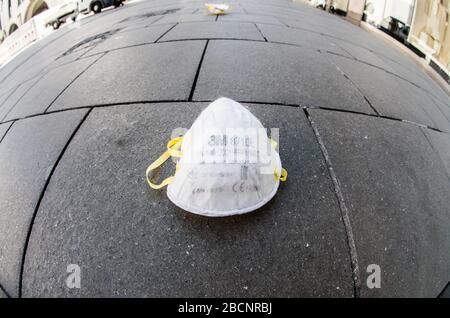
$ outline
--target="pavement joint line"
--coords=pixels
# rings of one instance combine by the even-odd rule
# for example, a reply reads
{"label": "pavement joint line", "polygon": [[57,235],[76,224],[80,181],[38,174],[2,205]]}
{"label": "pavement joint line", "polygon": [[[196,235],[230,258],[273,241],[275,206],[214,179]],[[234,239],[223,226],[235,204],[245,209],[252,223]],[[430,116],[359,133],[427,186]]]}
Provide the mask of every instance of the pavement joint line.
{"label": "pavement joint line", "polygon": [[190,101],[184,100],[149,100],[145,101],[139,101],[123,102],[111,103],[91,105],[78,106],[47,111],[46,113],[38,113],[16,118],[2,122],[0,124],[8,123],[14,121],[22,120],[45,115],[73,110],[87,109],[94,108],[101,108],[117,106],[122,106],[142,104],[149,104],[172,103],[187,103]]}
{"label": "pavement joint line", "polygon": [[167,30],[154,41],[153,43],[159,43],[157,42],[173,29],[180,23],[175,23],[174,25]]}
{"label": "pavement joint line", "polygon": [[25,90],[25,91],[15,102],[6,113],[1,120],[2,121],[6,119],[6,118],[15,107],[20,101],[28,92],[31,89],[48,73],[46,71],[44,74],[40,75],[38,75],[20,84],[19,86],[21,86],[26,83],[32,80],[35,80],[29,88]]}
{"label": "pavement joint line", "polygon": [[[450,108],[450,104],[446,104],[448,103],[448,101],[446,102],[440,99],[440,97],[439,97],[434,94],[430,92],[426,89],[422,87],[418,86],[415,83],[414,85],[421,89],[425,93],[432,98],[434,103],[436,104],[436,100],[443,104],[447,107]],[[445,93],[447,92],[443,91],[444,94],[447,94]]]}
{"label": "pavement joint line", "polygon": [[445,163],[441,157],[440,154],[435,147],[430,139],[425,132],[424,129],[420,129],[420,130],[424,136],[430,146],[440,162],[441,162],[442,167],[446,174],[450,185],[450,172],[445,169]]}
{"label": "pavement joint line", "polygon": [[[98,46],[99,44],[103,42],[102,40],[102,42],[95,44],[91,47],[85,52],[83,52],[80,56],[76,58],[73,62],[81,60],[82,58],[92,50]],[[121,32],[119,31],[117,32],[115,33],[117,33]],[[120,29],[118,30],[122,30],[124,29]],[[109,38],[104,39],[106,40]]]}
{"label": "pavement joint line", "polygon": [[287,28],[292,28],[292,27],[278,17],[275,17],[275,19],[281,23],[281,24]]}
{"label": "pavement joint line", "polygon": [[[22,81],[14,86],[15,87],[10,88],[8,92],[14,89],[15,90],[20,86],[30,81],[38,78],[42,76],[47,74],[51,69],[48,69],[48,65],[47,67],[43,68],[43,70],[37,74],[34,75]],[[8,97],[9,99],[9,96],[14,92],[11,92]],[[3,105],[4,101],[0,106]],[[6,102],[6,99],[5,100]]]}
{"label": "pavement joint line", "polygon": [[450,280],[444,287],[437,297],[438,298],[443,298],[444,296],[444,291],[445,293],[446,289],[450,289]]}
{"label": "pavement joint line", "polygon": [[193,97],[197,82],[200,72],[204,57],[206,53],[209,42],[209,40],[207,40],[205,45],[199,62],[194,79],[189,96],[188,100],[191,101],[192,101]]}
{"label": "pavement joint line", "polygon": [[[218,21],[218,22],[223,23],[231,23],[229,24],[235,23],[248,24],[252,24],[257,23],[262,25],[266,25],[282,27],[284,26],[278,24],[267,22],[259,22],[240,20],[228,20],[220,18]],[[196,23],[203,23],[212,22],[210,21],[187,21],[185,22],[180,22],[181,24]]]}
{"label": "pavement joint line", "polygon": [[[408,80],[396,74],[375,65],[359,60],[358,59],[353,57],[354,58],[350,58],[351,59],[360,63],[365,64],[369,66],[374,67],[394,76],[420,89],[430,97],[435,96],[429,92],[424,88],[415,83]],[[355,86],[362,95],[371,108],[373,109],[375,113],[381,116],[383,115],[373,106],[373,105],[369,99],[363,92],[361,88],[344,72],[335,64],[330,61],[331,63],[335,65],[338,70]],[[447,118],[440,108],[433,102],[434,104],[438,109],[441,114],[446,118]],[[427,127],[434,130],[440,131],[440,130],[430,126]],[[341,56],[344,58],[348,58],[348,57],[342,55],[336,54],[337,55]],[[419,126],[423,124],[415,123]]]}
{"label": "pavement joint line", "polygon": [[[392,59],[388,56],[378,52],[370,48],[351,41],[350,41],[346,38],[338,37],[334,35],[325,33],[319,33],[323,35],[330,38],[339,40],[347,43],[348,44],[364,49],[376,55],[377,56],[382,56],[382,57],[387,59],[401,67],[406,69],[410,71],[416,71],[399,63],[399,62]],[[307,30],[310,32],[314,32],[316,31]],[[406,58],[410,59],[409,57]]]}
{"label": "pavement joint line", "polygon": [[11,91],[5,99],[0,105],[0,110],[6,102],[11,96],[23,83],[21,83],[17,85],[12,88]]}
{"label": "pavement joint line", "polygon": [[0,282],[0,291],[2,291],[7,297],[8,298],[12,298],[6,290]]}
{"label": "pavement joint line", "polygon": [[278,106],[295,107],[300,107],[300,105],[298,104],[285,103],[275,102],[269,102],[251,101],[239,101],[237,102],[247,104],[264,105],[271,105]]}
{"label": "pavement joint line", "polygon": [[373,105],[372,103],[366,95],[364,95],[360,88],[348,77],[347,77],[358,90],[362,95],[364,99],[367,103],[372,109],[375,113],[376,115],[381,116],[382,116],[382,113],[377,110]]}
{"label": "pavement joint line", "polygon": [[350,55],[351,56],[347,56],[333,52],[327,51],[325,52],[327,53],[339,56],[363,64],[376,68],[396,77],[413,85],[419,88],[426,90],[417,84],[407,79],[406,79],[398,74],[391,71],[385,69],[381,67],[370,63],[359,59],[350,54],[348,51],[339,46],[339,47]]}
{"label": "pavement joint line", "polygon": [[[118,106],[130,106],[142,104],[154,104],[177,103],[210,103],[215,100],[190,100],[182,99],[180,100],[151,100],[129,101],[121,102],[90,105],[85,105],[47,111],[46,113],[37,113],[18,118],[11,119],[0,123],[3,124],[26,119],[36,117],[67,111],[83,109],[98,108],[104,108]],[[437,128],[418,123],[384,115],[379,115],[351,110],[332,108],[321,106],[294,104],[276,102],[246,101],[238,100],[236,101],[242,104],[267,105],[278,106],[295,107],[309,109],[318,109],[322,110],[340,112],[366,116],[400,122],[432,130],[443,134],[450,135],[450,132],[443,131]]]}
{"label": "pavement joint line", "polygon": [[268,42],[267,38],[266,38],[261,30],[258,26],[257,23],[254,23],[254,24],[256,28],[259,32],[263,38],[265,42]]}
{"label": "pavement joint line", "polygon": [[331,108],[320,106],[303,106],[303,108],[310,109],[320,109],[330,111],[334,111],[338,112],[349,113],[359,115],[363,115],[377,118],[395,121],[401,122],[412,125],[422,128],[426,128],[440,133],[446,134],[450,134],[450,133],[428,125],[423,124],[408,120],[397,118],[391,116],[383,115],[379,115],[361,112],[351,110],[341,109]]}
{"label": "pavement joint line", "polygon": [[[355,60],[357,60],[357,58],[346,49],[342,46],[337,43],[331,42],[338,47],[346,53]],[[326,36],[325,34],[324,36]]]}
{"label": "pavement joint line", "polygon": [[[61,67],[66,66],[73,63],[77,62],[96,55],[104,53],[105,52],[101,52],[87,56],[81,55],[83,56],[78,57],[73,60],[72,60],[58,64],[52,67],[51,63],[46,69],[46,73],[44,75]],[[87,53],[86,51],[85,53]]]}
{"label": "pavement joint line", "polygon": [[[218,38],[220,37],[212,38],[208,38],[204,37],[206,38],[199,38],[181,39],[177,39],[160,41],[160,42],[154,44],[163,43],[177,42],[192,41],[207,41],[205,40],[212,41],[241,41],[254,42],[267,43],[263,40],[245,39],[246,38],[239,39],[241,38]],[[274,43],[276,42],[272,42],[270,43]],[[135,45],[138,46],[140,45]]]}
{"label": "pavement joint line", "polygon": [[[178,39],[162,41],[158,42],[159,43],[186,41],[208,40],[213,41],[240,41],[263,42],[291,46],[309,49],[316,50],[322,52],[321,50],[312,47],[291,43],[282,42],[274,41],[269,41],[263,36],[266,41],[250,39],[228,38],[202,38],[182,39]],[[419,88],[425,89],[417,84],[410,81],[398,75],[378,66],[369,63],[355,58],[352,56],[350,57],[326,50],[325,52],[345,58],[350,59],[369,66],[374,67],[394,76],[411,84]],[[118,50],[126,48],[150,44],[152,43],[145,43],[115,49],[113,50]]]}
{"label": "pavement joint line", "polygon": [[216,14],[215,22],[217,22],[219,17],[219,16],[220,15]]}
{"label": "pavement joint line", "polygon": [[356,89],[376,115],[381,116],[381,114],[374,106],[366,96],[360,87],[337,65],[330,60],[328,58],[328,62],[336,67],[336,68],[352,85],[352,86],[356,88]]}
{"label": "pavement joint line", "polygon": [[[434,106],[435,109],[440,113],[443,118],[445,118],[448,124],[449,129],[450,127],[450,121],[448,117],[446,115],[436,103],[432,100],[431,96],[428,96],[432,103],[430,106]],[[424,108],[424,113],[428,115],[433,123],[434,124],[437,126],[439,126],[439,124],[437,124],[436,120],[435,120],[429,116],[429,114],[426,110],[428,109],[426,108]],[[430,127],[430,129],[434,129],[432,130],[438,129],[436,128]],[[449,131],[450,133],[450,130]]]}
{"label": "pavement joint line", "polygon": [[[102,52],[98,52],[90,55],[84,55],[78,59],[56,66],[55,68],[75,62],[75,61],[90,57],[107,52],[111,52],[124,49],[148,45],[163,43],[177,42],[192,41],[206,41],[204,40],[213,41],[242,41],[259,42],[291,46],[315,50],[322,53],[326,53],[336,55],[345,58],[350,59],[369,66],[374,67],[394,76],[415,86],[424,90],[429,94],[434,95],[429,92],[424,88],[419,85],[383,68],[355,58],[352,56],[350,57],[326,50],[327,51],[322,51],[319,49],[314,48],[297,44],[267,40],[263,35],[264,40],[245,39],[235,38],[202,38],[180,39],[167,40],[159,41],[162,37],[180,23],[176,23],[173,27],[166,31],[166,33],[160,36],[156,41],[152,42],[147,42],[131,45],[116,48]],[[202,22],[208,22],[207,20]],[[87,54],[88,52],[84,53]]]}
{"label": "pavement joint line", "polygon": [[[376,52],[371,49],[354,42],[349,41],[346,39],[338,37],[332,35],[303,28],[291,26],[287,24],[282,20],[278,19],[281,23],[285,24],[289,28],[296,29],[312,33],[320,34],[320,35],[342,41],[359,48],[364,49],[376,55],[376,56],[381,55],[386,58],[395,63],[399,66],[406,69],[412,72],[412,70],[397,62],[393,60],[389,57],[380,53]],[[387,72],[400,78],[422,89],[422,87],[417,84],[406,79],[397,74],[380,67],[358,59],[356,58],[350,53],[342,47],[338,45],[341,49],[348,53],[352,59],[370,66],[375,67]],[[343,55],[333,52],[327,51],[328,53],[348,58],[350,57]],[[276,42],[272,43],[288,44],[290,43]]]}
{"label": "pavement joint line", "polygon": [[[51,68],[45,67],[40,73],[33,76],[23,81],[18,84],[13,88],[9,89],[12,90],[13,90],[3,102],[4,103],[0,104],[0,109],[3,105],[16,90],[22,85],[28,82],[36,79],[38,80],[46,75],[51,71],[59,67],[59,64],[57,67]],[[34,85],[30,87],[25,93],[34,86]]]}
{"label": "pavement joint line", "polygon": [[83,117],[78,124],[67,141],[64,147],[61,151],[50,172],[41,191],[40,195],[35,207],[34,212],[32,216],[28,230],[27,235],[24,246],[20,268],[19,279],[19,291],[18,289],[19,298],[22,298],[23,278],[26,256],[27,250],[29,243],[33,227],[39,208],[49,184],[52,177],[57,167],[69,145],[78,131],[89,115],[93,108],[90,108]]}
{"label": "pavement joint line", "polygon": [[[394,63],[398,66],[410,72],[414,72],[417,71],[412,69],[403,65],[392,59],[388,56],[356,43],[349,41],[346,39],[340,38],[327,34],[321,33],[322,35],[336,39],[342,41],[359,48],[364,49],[372,53],[378,57],[387,59]],[[386,72],[415,86],[415,87],[423,89],[429,95],[433,96],[441,101],[439,97],[434,94],[418,84],[407,79],[396,73],[390,71],[378,66],[365,61],[360,60],[356,58],[352,58],[360,63],[362,63],[379,69]],[[337,54],[333,52],[329,52],[329,53],[341,56],[345,58],[349,58],[349,57],[342,55]],[[314,32],[313,30],[309,32]],[[406,58],[410,59],[409,57]]]}
{"label": "pavement joint line", "polygon": [[13,125],[14,125],[15,121],[12,121],[11,125],[9,126],[3,135],[3,136],[0,137],[0,143],[2,142],[10,130]]}
{"label": "pavement joint line", "polygon": [[342,57],[349,58],[349,57],[342,54],[339,54],[339,53],[326,50],[324,51],[322,51],[320,52],[325,53],[338,56]]}
{"label": "pavement joint line", "polygon": [[[8,97],[9,97],[12,92],[12,90],[14,90],[18,88],[16,87],[20,85],[15,85],[9,88],[10,89],[5,90],[5,92],[0,95],[0,98],[5,97],[5,102]],[[3,106],[4,101],[1,103],[0,104],[0,109],[2,104]]]}
{"label": "pavement joint line", "polygon": [[336,197],[338,202],[341,213],[341,218],[343,222],[346,233],[350,257],[352,272],[352,277],[354,288],[354,298],[359,298],[361,286],[358,259],[356,247],[348,209],[338,180],[334,170],[327,150],[321,137],[317,126],[306,108],[302,108],[311,126],[324,158],[328,171],[333,183]]}
{"label": "pavement joint line", "polygon": [[[266,25],[282,27],[284,26],[278,24],[267,22],[257,22],[245,20],[228,20],[220,18],[217,22],[223,23],[227,23],[231,24],[235,23],[246,24],[252,24],[257,23],[262,25]],[[210,23],[215,21],[209,20],[203,20],[199,21],[179,21],[175,23],[182,24],[197,24]],[[176,22],[167,22],[165,23],[156,24],[153,26],[158,26],[172,24]],[[149,26],[153,25],[156,21],[148,25]],[[310,31],[308,32],[312,32],[314,31]],[[221,16],[220,14],[219,17]],[[141,27],[144,28],[146,27]]]}
{"label": "pavement joint line", "polygon": [[[429,96],[433,103],[440,111],[450,124],[450,117],[446,117],[448,116],[442,111],[441,107],[436,101],[433,97],[434,96]],[[450,108],[449,106],[443,105],[443,107]],[[426,93],[426,91],[423,92]]]}
{"label": "pavement joint line", "polygon": [[50,103],[44,111],[45,114],[48,110],[61,95],[65,92],[67,88],[79,78],[85,72],[98,61],[108,53],[106,52],[97,58],[91,63],[66,85],[57,95]]}
{"label": "pavement joint line", "polygon": [[[16,69],[23,65],[24,64],[31,58],[44,49],[48,45],[44,45],[28,57],[21,63],[15,67],[4,77],[0,80],[0,84],[2,84],[12,73],[16,71]],[[56,41],[68,33],[76,29],[72,29],[62,34],[53,40],[52,41],[52,42]],[[2,65],[1,69],[9,63]],[[19,55],[24,53],[22,52]]]}
{"label": "pavement joint line", "polygon": [[[143,27],[146,28],[150,26],[164,18],[164,15],[163,15],[159,17],[153,21],[148,24]],[[123,32],[121,33],[127,32],[126,29],[127,28],[123,29],[121,32],[117,32],[120,33]],[[135,28],[134,30],[136,30]]]}

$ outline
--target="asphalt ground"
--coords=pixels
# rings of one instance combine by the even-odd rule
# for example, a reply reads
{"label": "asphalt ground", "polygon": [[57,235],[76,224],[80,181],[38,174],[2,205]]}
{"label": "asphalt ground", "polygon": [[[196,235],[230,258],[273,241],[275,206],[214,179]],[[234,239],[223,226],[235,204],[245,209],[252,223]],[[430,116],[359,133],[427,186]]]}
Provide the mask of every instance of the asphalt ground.
{"label": "asphalt ground", "polygon": [[[300,3],[283,0],[253,0],[231,1],[233,11],[223,16],[207,15],[202,1],[147,1],[133,3],[66,25],[18,55],[0,70],[0,294],[12,297],[215,297],[279,297],[328,296],[332,297],[437,296],[450,279],[450,99],[434,81],[406,55],[358,27],[338,17]],[[223,95],[242,103],[268,127],[280,128],[279,155],[290,176],[270,202],[254,213],[228,218],[206,218],[183,211],[169,201],[164,190],[152,191],[145,182],[145,168],[162,153],[174,127],[189,127],[208,103]],[[81,270],[81,288],[67,288],[68,264],[77,264]],[[368,288],[371,263],[381,268],[381,288]]]}

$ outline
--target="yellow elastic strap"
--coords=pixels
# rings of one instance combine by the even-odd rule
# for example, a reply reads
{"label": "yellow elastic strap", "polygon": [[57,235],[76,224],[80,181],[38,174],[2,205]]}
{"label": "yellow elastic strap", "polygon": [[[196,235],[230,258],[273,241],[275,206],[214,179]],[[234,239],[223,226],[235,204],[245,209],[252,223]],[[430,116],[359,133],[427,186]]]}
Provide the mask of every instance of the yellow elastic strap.
{"label": "yellow elastic strap", "polygon": [[181,157],[182,154],[180,150],[183,137],[177,137],[170,140],[167,145],[167,150],[168,150],[170,155],[174,157]]}
{"label": "yellow elastic strap", "polygon": [[[281,173],[281,175],[278,175],[278,173],[276,171],[274,172],[275,180],[284,181],[286,181],[288,173],[286,169],[282,168]],[[277,149],[276,148],[278,144],[276,141],[270,138],[269,139],[269,140],[273,149]]]}
{"label": "yellow elastic strap", "polygon": [[273,149],[277,149],[276,148],[278,144],[276,141],[270,138],[269,139],[269,140]]}
{"label": "yellow elastic strap", "polygon": [[274,173],[275,177],[275,180],[284,181],[288,180],[287,179],[288,173],[286,169],[282,168],[281,171],[281,175],[277,175],[279,174],[275,171]]}
{"label": "yellow elastic strap", "polygon": [[219,15],[223,15],[227,14],[227,13],[232,11],[232,7],[231,5],[227,5],[229,6],[228,9],[224,10],[215,8],[213,4],[205,3],[205,6],[208,10],[210,14]]}
{"label": "yellow elastic strap", "polygon": [[172,156],[181,157],[181,152],[178,150],[181,146],[182,137],[178,137],[169,141],[167,146],[168,150],[164,152],[161,156],[150,165],[148,167],[146,171],[146,179],[149,186],[154,189],[158,189],[162,188],[166,186],[172,182],[175,176],[171,176],[163,180],[160,184],[156,184],[151,181],[149,176],[150,172],[154,170],[162,165]]}

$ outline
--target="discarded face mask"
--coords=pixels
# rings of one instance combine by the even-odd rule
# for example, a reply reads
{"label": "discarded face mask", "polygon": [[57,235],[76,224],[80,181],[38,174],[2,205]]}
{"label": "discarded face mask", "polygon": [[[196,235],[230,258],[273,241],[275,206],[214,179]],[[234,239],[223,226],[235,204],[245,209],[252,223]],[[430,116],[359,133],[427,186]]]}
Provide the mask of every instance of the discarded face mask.
{"label": "discarded face mask", "polygon": [[220,15],[227,14],[231,8],[231,6],[227,4],[223,3],[221,4],[205,3],[205,6],[209,13],[211,14]]}
{"label": "discarded face mask", "polygon": [[[267,136],[267,132],[260,122],[250,111],[240,104],[228,98],[220,98],[208,106],[199,116],[184,136],[172,139],[167,146],[167,151],[147,168],[146,175],[149,186],[156,190],[168,185],[167,193],[168,197],[174,204],[187,211],[197,214],[214,217],[219,217],[246,213],[258,209],[268,202],[277,192],[280,182],[287,179],[287,171],[282,168],[280,158],[276,148],[278,144]],[[171,157],[179,158],[176,167],[175,175],[166,179],[159,184],[155,184],[152,180],[151,173]]]}

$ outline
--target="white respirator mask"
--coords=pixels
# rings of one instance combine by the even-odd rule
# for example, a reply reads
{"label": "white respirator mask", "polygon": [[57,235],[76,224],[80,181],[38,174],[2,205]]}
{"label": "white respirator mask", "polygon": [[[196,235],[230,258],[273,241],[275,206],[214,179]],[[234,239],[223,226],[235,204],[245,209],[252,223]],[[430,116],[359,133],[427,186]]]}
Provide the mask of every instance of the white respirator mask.
{"label": "white respirator mask", "polygon": [[[276,151],[277,143],[267,137],[267,132],[261,123],[250,111],[240,104],[228,98],[219,98],[204,109],[192,126],[183,137],[174,138],[167,144],[167,151],[147,168],[146,176],[149,186],[154,189],[160,189],[168,184],[167,193],[168,197],[176,206],[193,213],[213,217],[221,217],[246,213],[258,209],[268,202],[277,192],[280,182],[287,179],[287,171],[282,166],[278,152]],[[171,157],[178,158],[175,175],[166,179],[159,184],[155,184],[151,179],[151,173]]]}

